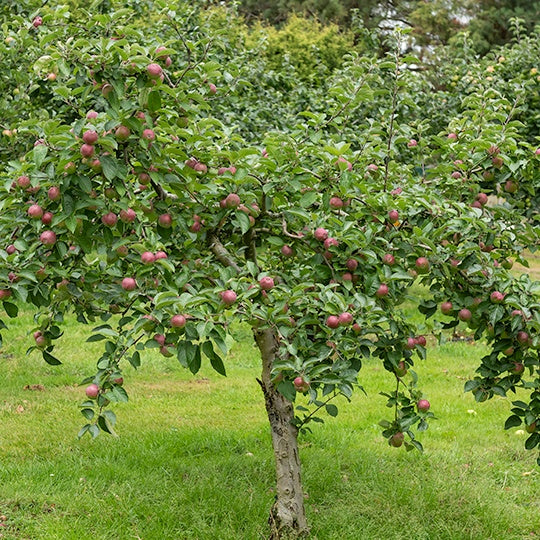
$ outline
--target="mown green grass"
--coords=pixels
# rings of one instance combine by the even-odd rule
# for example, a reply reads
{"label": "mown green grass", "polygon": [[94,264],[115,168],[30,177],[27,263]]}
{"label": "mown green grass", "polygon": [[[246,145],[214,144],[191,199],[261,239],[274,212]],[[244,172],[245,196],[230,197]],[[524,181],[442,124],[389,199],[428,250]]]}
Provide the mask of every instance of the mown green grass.
{"label": "mown green grass", "polygon": [[[57,352],[65,363],[57,368],[46,365],[37,354],[24,356],[32,337],[26,334],[32,318],[25,314],[13,322],[1,351],[0,414],[0,513],[7,518],[0,531],[3,539],[60,540],[111,539],[256,539],[265,537],[267,516],[274,497],[274,467],[268,427],[258,384],[259,360],[246,332],[242,341],[234,346],[227,362],[229,376],[224,379],[205,366],[195,378],[173,361],[148,353],[140,371],[128,369],[125,377],[131,403],[116,406],[119,437],[77,440],[76,433],[84,421],[76,406],[85,396],[79,381],[93,369],[101,344],[84,344],[87,332],[71,322]],[[392,388],[392,377],[374,360],[366,363],[360,381],[368,395],[357,392],[351,405],[343,403],[338,417],[314,426],[313,434],[300,437],[306,504],[313,540],[459,539],[515,540],[540,536],[540,475],[533,454],[522,449],[525,435],[502,429],[510,404],[501,397],[479,405],[462,389],[485,350],[483,344],[449,343],[441,347],[430,346],[428,360],[417,364],[422,386],[438,419],[421,438],[426,450],[424,454],[390,448],[381,436],[378,421],[389,414],[379,390]],[[44,390],[24,390],[25,385],[43,384]]]}

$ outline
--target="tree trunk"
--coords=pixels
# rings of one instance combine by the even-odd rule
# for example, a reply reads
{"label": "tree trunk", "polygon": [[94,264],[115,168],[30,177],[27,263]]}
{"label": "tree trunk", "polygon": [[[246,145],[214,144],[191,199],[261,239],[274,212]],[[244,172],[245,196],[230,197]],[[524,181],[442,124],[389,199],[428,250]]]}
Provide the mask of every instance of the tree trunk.
{"label": "tree trunk", "polygon": [[308,532],[307,522],[304,505],[304,496],[301,482],[299,454],[297,440],[298,431],[292,422],[294,418],[294,409],[293,404],[277,391],[275,385],[271,379],[272,366],[278,352],[278,341],[273,331],[269,329],[254,331],[254,336],[262,357],[262,378],[260,382],[265,398],[265,404],[271,428],[273,448],[276,462],[277,484],[276,500],[271,510],[269,521],[271,528],[270,540],[275,540],[289,538],[296,538]]}

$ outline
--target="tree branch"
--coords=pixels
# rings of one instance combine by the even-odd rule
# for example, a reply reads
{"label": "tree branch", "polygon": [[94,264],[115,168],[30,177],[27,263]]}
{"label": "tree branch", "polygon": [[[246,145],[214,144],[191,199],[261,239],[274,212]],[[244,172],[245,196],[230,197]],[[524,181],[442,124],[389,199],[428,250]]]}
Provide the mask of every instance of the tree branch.
{"label": "tree branch", "polygon": [[214,254],[219,262],[226,266],[230,267],[240,273],[241,269],[237,263],[215,234],[209,235],[209,246],[211,250]]}

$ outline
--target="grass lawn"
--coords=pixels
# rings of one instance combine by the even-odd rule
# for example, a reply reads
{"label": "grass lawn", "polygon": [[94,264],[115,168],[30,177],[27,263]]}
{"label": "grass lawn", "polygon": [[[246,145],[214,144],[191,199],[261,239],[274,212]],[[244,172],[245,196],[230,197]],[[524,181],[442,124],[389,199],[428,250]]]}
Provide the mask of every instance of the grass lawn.
{"label": "grass lawn", "polygon": [[[140,370],[127,369],[125,386],[130,395],[130,404],[116,405],[119,438],[104,436],[79,441],[76,436],[84,421],[76,406],[85,396],[79,381],[92,370],[101,350],[99,343],[82,344],[89,333],[72,322],[56,353],[65,363],[57,368],[46,365],[36,353],[24,356],[32,338],[26,333],[32,324],[30,315],[23,315],[13,322],[0,352],[2,371],[0,394],[0,538],[18,540],[110,540],[264,539],[268,511],[273,501],[274,467],[268,426],[258,384],[259,358],[248,337],[234,346],[227,363],[229,377],[223,378],[205,366],[195,378],[174,361],[149,352]],[[517,429],[502,430],[510,403],[500,397],[479,405],[462,389],[486,349],[481,343],[452,343],[430,347],[427,361],[416,364],[422,386],[438,419],[420,438],[427,452],[423,454],[390,448],[382,438],[377,422],[389,414],[379,390],[392,388],[392,377],[374,360],[367,362],[359,379],[369,396],[357,392],[350,406],[344,403],[337,418],[328,418],[324,425],[313,425],[314,432],[300,438],[307,512],[314,540],[370,540],[411,539],[416,540],[473,539],[514,540],[540,537],[540,471],[535,462],[537,455],[522,448],[526,435]],[[27,385],[42,385],[44,389],[29,389]]]}

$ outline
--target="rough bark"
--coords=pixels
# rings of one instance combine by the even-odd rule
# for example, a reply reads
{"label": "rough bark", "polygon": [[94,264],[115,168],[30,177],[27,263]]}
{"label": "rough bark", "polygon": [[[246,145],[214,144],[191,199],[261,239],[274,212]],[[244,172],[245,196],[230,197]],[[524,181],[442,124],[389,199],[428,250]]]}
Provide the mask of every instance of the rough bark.
{"label": "rough bark", "polygon": [[275,502],[271,510],[269,521],[271,528],[270,540],[274,540],[290,538],[296,538],[307,533],[308,529],[304,505],[304,496],[301,481],[299,454],[297,440],[298,431],[292,423],[294,416],[294,408],[292,403],[279,393],[271,379],[272,366],[278,352],[278,343],[274,332],[270,329],[254,331],[254,335],[262,357],[262,378],[260,382],[265,398],[265,404],[271,428],[272,441],[276,464],[277,488]]}

